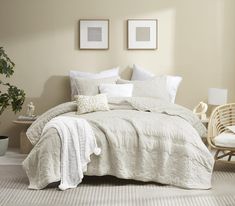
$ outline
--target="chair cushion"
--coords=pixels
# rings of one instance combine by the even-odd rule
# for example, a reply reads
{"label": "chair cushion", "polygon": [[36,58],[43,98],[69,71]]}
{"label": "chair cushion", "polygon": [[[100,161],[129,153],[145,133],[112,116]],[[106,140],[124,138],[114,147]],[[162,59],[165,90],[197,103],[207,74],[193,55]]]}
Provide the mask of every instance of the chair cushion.
{"label": "chair cushion", "polygon": [[233,133],[223,133],[219,134],[219,135],[215,137],[213,141],[216,146],[227,147],[231,148],[235,148],[235,134]]}

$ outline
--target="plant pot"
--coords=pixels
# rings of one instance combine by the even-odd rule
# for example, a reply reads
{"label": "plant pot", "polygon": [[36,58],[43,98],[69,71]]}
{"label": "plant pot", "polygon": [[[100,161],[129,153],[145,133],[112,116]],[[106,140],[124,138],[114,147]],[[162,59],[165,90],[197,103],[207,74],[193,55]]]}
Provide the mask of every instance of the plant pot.
{"label": "plant pot", "polygon": [[0,156],[4,156],[6,152],[7,151],[9,138],[6,136],[0,136]]}

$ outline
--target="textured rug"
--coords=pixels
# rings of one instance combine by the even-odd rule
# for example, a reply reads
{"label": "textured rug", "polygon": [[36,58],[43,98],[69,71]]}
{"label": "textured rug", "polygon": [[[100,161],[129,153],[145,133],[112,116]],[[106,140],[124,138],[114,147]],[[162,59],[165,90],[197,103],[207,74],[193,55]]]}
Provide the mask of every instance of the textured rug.
{"label": "textured rug", "polygon": [[48,188],[43,190],[37,191],[27,189],[28,180],[20,165],[10,165],[0,166],[0,206],[44,206],[49,205],[62,206],[66,205],[70,206],[81,205],[98,206],[102,205],[108,206],[115,205],[142,206],[159,205],[164,206],[168,205],[181,206],[231,206],[235,206],[235,165],[221,163],[217,163],[215,169],[212,182],[213,186],[212,190],[187,190],[179,188],[152,183],[145,183],[127,180],[121,180],[110,176],[102,177],[86,177],[83,182],[78,188],[65,191],[60,191],[55,188]]}

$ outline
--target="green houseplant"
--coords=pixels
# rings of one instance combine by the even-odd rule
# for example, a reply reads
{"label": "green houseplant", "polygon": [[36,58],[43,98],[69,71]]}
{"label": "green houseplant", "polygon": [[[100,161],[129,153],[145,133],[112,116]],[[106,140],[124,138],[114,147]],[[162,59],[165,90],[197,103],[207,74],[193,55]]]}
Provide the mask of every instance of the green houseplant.
{"label": "green houseplant", "polygon": [[[12,76],[14,72],[14,67],[15,65],[10,59],[5,52],[3,48],[4,47],[0,47],[0,77],[1,75],[0,84],[0,117],[4,111],[7,107],[11,107],[12,109],[15,113],[21,110],[25,99],[25,93],[24,91],[9,83],[4,82],[2,77],[8,78]],[[8,146],[8,137],[4,136],[0,136],[0,156],[5,154],[6,150]]]}

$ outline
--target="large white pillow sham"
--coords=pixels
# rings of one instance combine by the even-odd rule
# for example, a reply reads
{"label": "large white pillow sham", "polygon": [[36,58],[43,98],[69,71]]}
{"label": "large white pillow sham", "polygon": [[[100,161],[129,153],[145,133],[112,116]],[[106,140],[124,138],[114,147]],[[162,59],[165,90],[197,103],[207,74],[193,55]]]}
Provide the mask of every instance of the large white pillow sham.
{"label": "large white pillow sham", "polygon": [[132,96],[135,97],[149,97],[158,98],[169,102],[169,94],[167,90],[166,81],[166,76],[161,76],[159,77],[155,77],[145,81],[141,81],[135,80],[137,81],[131,81],[119,79],[117,80],[117,84],[133,84],[133,89]]}
{"label": "large white pillow sham", "polygon": [[105,83],[116,84],[118,77],[112,77],[108,78],[97,79],[79,78],[75,78],[75,84],[76,94],[81,95],[88,95],[90,96],[99,94],[99,85],[102,85],[100,84]]}
{"label": "large white pillow sham", "polygon": [[79,71],[73,70],[72,69],[69,73],[70,78],[71,92],[71,99],[73,99],[75,94],[76,95],[77,95],[76,90],[77,92],[75,85],[75,78],[82,78],[97,79],[113,77],[119,77],[119,67],[118,67],[102,71],[98,73],[92,73]]}
{"label": "large white pillow sham", "polygon": [[182,77],[178,76],[175,76],[167,75],[167,87],[169,94],[170,97],[170,101],[171,103],[175,103],[175,99],[177,94],[178,88],[182,80]]}
{"label": "large white pillow sham", "polygon": [[100,93],[104,93],[109,97],[131,97],[132,95],[133,88],[133,84],[101,84],[100,86],[99,84],[99,89]]}
{"label": "large white pillow sham", "polygon": [[[178,76],[174,76],[168,75],[166,77],[167,87],[168,93],[169,91],[170,102],[173,103],[175,102],[175,98],[177,93],[178,88],[182,80],[182,77]],[[135,64],[133,66],[133,71],[132,75],[131,80],[146,80],[154,77],[155,75],[152,73],[147,71],[139,66]]]}
{"label": "large white pillow sham", "polygon": [[131,80],[146,80],[154,77],[155,75],[153,73],[149,72],[142,68],[134,64],[133,66]]}
{"label": "large white pillow sham", "polygon": [[105,94],[99,94],[94,96],[93,96],[75,95],[75,97],[77,105],[77,114],[81,114],[98,111],[105,111],[109,110],[108,102],[107,97]]}

